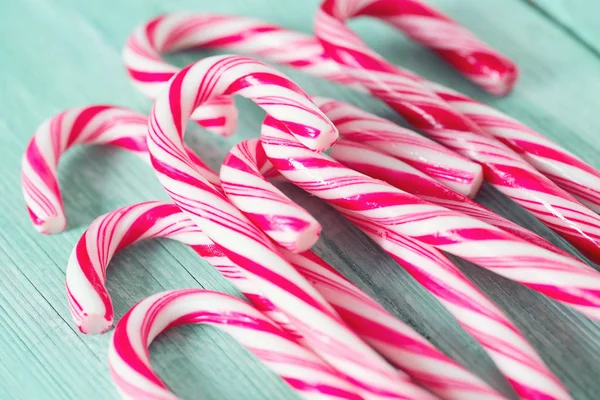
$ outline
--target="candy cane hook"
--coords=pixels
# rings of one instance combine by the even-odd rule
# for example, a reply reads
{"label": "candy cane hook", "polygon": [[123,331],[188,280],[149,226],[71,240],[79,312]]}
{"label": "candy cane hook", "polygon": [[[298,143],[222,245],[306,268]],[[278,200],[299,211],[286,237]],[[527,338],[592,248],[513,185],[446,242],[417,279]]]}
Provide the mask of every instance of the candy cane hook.
{"label": "candy cane hook", "polygon": [[[148,117],[137,112],[124,108],[106,105],[92,105],[68,109],[46,120],[36,131],[27,148],[22,161],[22,188],[26,205],[35,228],[40,233],[51,234],[63,231],[67,224],[57,173],[60,157],[71,147],[84,144],[100,144],[109,145],[132,152],[149,163],[146,140]],[[219,185],[218,176],[191,151],[186,146],[186,151],[194,163],[203,173],[211,183]]]}
{"label": "candy cane hook", "polygon": [[217,327],[229,334],[278,375],[304,399],[346,399],[359,400],[363,398],[355,393],[356,389],[313,353],[298,345],[273,322],[248,304],[237,298],[225,294],[197,289],[185,289],[160,293],[143,300],[131,309],[119,322],[113,335],[109,350],[109,368],[115,384],[123,399],[153,398],[163,400],[173,400],[178,399],[151,368],[148,347],[155,338],[169,328],[186,324],[205,324]]}

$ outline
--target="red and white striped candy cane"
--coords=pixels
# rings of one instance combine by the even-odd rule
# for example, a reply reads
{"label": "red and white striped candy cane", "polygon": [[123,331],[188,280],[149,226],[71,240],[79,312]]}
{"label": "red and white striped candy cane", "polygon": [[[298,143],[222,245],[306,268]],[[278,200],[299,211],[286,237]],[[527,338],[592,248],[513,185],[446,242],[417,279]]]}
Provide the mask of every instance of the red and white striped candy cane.
{"label": "red and white striped candy cane", "polygon": [[[162,59],[162,54],[200,47],[210,48],[214,47],[229,51],[245,53],[265,58],[273,62],[289,65],[292,58],[293,67],[312,75],[335,74],[334,70],[339,70],[334,61],[323,55],[323,48],[313,37],[283,28],[277,25],[246,17],[197,13],[171,13],[159,16],[136,28],[128,39],[123,52],[123,62],[135,86],[148,97],[155,98],[179,69]],[[339,72],[335,79],[351,86],[353,80]],[[294,55],[290,51],[291,47],[301,49],[300,53]],[[226,103],[232,103],[226,98],[221,98]],[[204,105],[214,103],[214,99]],[[233,107],[227,111],[235,112]]]}
{"label": "red and white striped candy cane", "polygon": [[205,324],[219,328],[229,334],[264,363],[304,399],[348,399],[359,400],[363,398],[355,393],[356,388],[345,380],[333,369],[313,353],[297,344],[276,324],[244,301],[226,294],[198,289],[184,289],[159,293],[143,300],[131,309],[117,324],[109,349],[109,368],[115,384],[123,399],[140,399],[173,400],[178,399],[152,369],[148,347],[155,338],[169,328],[186,324]]}
{"label": "red and white striped candy cane", "polygon": [[568,151],[537,132],[505,114],[493,108],[478,102],[462,94],[432,82],[427,81],[423,84],[434,91],[454,109],[466,116],[484,130],[514,150],[530,164],[595,212],[600,213],[600,171],[590,165]]}
{"label": "red and white striped candy cane", "polygon": [[[358,171],[388,182],[401,189],[436,204],[452,209],[496,226],[523,239],[562,255],[569,254],[526,229],[501,217],[464,196],[452,191],[400,161],[408,158],[412,154],[410,146],[402,147],[391,145],[385,139],[404,129],[388,121],[339,101],[316,97],[312,97],[321,110],[335,123],[343,139],[334,146],[331,154],[344,164]],[[309,229],[301,230],[297,226],[319,226],[310,213],[297,205],[265,180],[265,173],[271,178],[279,174],[267,159],[263,149],[256,140],[246,140],[234,147],[226,157],[221,167],[220,177],[225,191],[229,199],[276,242],[293,251],[302,251],[311,247],[318,238],[316,232]],[[387,156],[371,148],[344,139],[360,141],[390,154],[396,155],[398,159]],[[306,244],[301,249],[289,247],[290,242],[295,245],[299,243]],[[283,230],[286,234],[285,239],[280,235]],[[255,165],[261,172],[257,173]],[[264,212],[268,209],[272,214]]]}
{"label": "red and white striped candy cane", "polygon": [[[524,240],[561,255],[570,256],[566,251],[550,243],[536,234],[478,204],[469,198],[451,190],[399,160],[371,147],[345,139],[341,139],[334,145],[330,154],[333,158],[346,166],[371,177],[382,180],[402,190],[417,196],[427,201],[456,211],[480,220],[504,230]],[[343,136],[341,129],[339,133]]]}
{"label": "red and white striped candy cane", "polygon": [[418,0],[357,0],[336,3],[335,7],[345,8],[344,13],[355,14],[359,12],[377,17],[396,27],[412,39],[431,49],[466,77],[490,93],[496,95],[505,95],[510,92],[518,77],[518,70],[513,62],[477,38],[469,31],[435,9]]}
{"label": "red and white striped candy cane", "polygon": [[[221,167],[221,185],[229,200],[274,241],[279,245],[293,252],[302,252],[311,248],[317,241],[322,227],[309,213],[267,182],[264,175],[269,173],[272,167],[257,140],[252,141],[245,141],[235,146],[227,155]],[[240,170],[248,164],[249,156],[262,174],[240,174]],[[279,172],[274,171],[279,176]]]}
{"label": "red and white striped candy cane", "polygon": [[106,271],[116,252],[139,241],[155,238],[167,238],[187,244],[214,267],[252,301],[255,306],[282,325],[286,323],[276,313],[273,305],[259,293],[255,291],[255,286],[250,284],[241,270],[224,255],[220,248],[207,238],[181,211],[176,205],[157,201],[151,201],[121,208],[101,216],[92,222],[77,243],[70,256],[66,271],[66,289],[69,308],[76,324],[81,332],[87,334],[98,334],[106,331],[113,325],[114,311],[111,298],[106,287]]}
{"label": "red and white striped candy cane", "polygon": [[471,217],[427,202],[382,182],[345,167],[334,160],[304,147],[280,126],[279,122],[267,115],[261,134],[263,147],[272,164],[289,180],[306,191],[325,200],[346,215],[354,216],[388,231],[411,237],[421,242],[467,260],[529,287],[576,309],[594,319],[600,320],[600,273],[575,258],[561,255],[522,240],[504,231]]}
{"label": "red and white striped candy cane", "polygon": [[[148,162],[147,145],[146,141],[148,120],[147,116],[125,108],[106,105],[93,105],[68,109],[48,119],[37,129],[26,150],[22,162],[22,188],[27,209],[36,230],[47,235],[60,232],[66,228],[66,219],[57,174],[58,163],[63,153],[75,145],[88,144],[103,144],[113,146],[133,152]],[[219,184],[218,176],[191,151],[186,149],[193,162],[213,184]]]}
{"label": "red and white striped candy cane", "polygon": [[[353,217],[347,210],[339,209],[386,251],[441,302],[458,321],[483,347],[505,375],[520,396],[527,398],[552,394],[560,398],[568,398],[566,391],[507,317],[482,293],[443,255],[431,247],[401,236],[384,227],[374,230],[372,224]],[[243,212],[247,211],[254,215],[259,212],[270,213],[269,204],[262,199],[270,197],[266,193],[270,190],[275,192],[277,196],[285,196],[260,176],[266,165],[257,140],[252,139],[236,145],[240,150],[232,149],[234,156],[226,158],[221,170],[221,177],[225,193],[229,196],[229,182],[260,182],[251,205],[241,200],[234,203]],[[384,340],[386,329],[368,329],[371,323],[363,319],[366,314],[358,315],[355,308],[335,308],[337,312],[369,343],[389,359],[402,363],[408,360],[397,360],[397,349],[389,347],[389,341]],[[326,174],[319,167],[325,168],[328,159],[314,155],[303,154],[297,158],[306,162],[306,168],[315,168],[313,178],[318,179]],[[332,182],[344,186],[341,174],[339,180],[326,178],[322,182],[324,192]],[[326,293],[317,286],[319,279],[307,277],[321,293]],[[289,163],[298,165],[292,155]],[[298,264],[311,264],[306,259]],[[336,300],[325,297],[333,305]],[[301,273],[302,268],[292,262]],[[288,141],[282,146],[291,146]],[[355,325],[351,321],[364,323]],[[293,260],[289,254],[287,260]],[[335,168],[333,159],[331,165]],[[265,203],[261,209],[260,203]]]}
{"label": "red and white striped candy cane", "polygon": [[[525,162],[519,155],[484,131],[465,116],[452,109],[445,101],[424,86],[420,78],[391,64],[367,47],[362,40],[344,24],[348,19],[362,15],[374,15],[385,20],[385,16],[374,14],[370,7],[361,7],[362,3],[357,0],[325,0],[315,19],[315,33],[327,53],[342,66],[343,71],[354,78],[374,95],[390,105],[412,124],[449,148],[480,163],[484,170],[485,178],[499,190],[527,210],[594,260],[600,261],[600,217],[577,201],[574,197],[560,188]],[[394,0],[380,0],[392,3]]]}
{"label": "red and white striped candy cane", "polygon": [[[284,256],[325,298],[352,329],[368,343],[397,367],[404,371],[415,381],[445,399],[486,398],[498,398],[498,394],[458,364],[446,356],[410,327],[394,317],[379,304],[350,282],[324,261],[311,252],[296,254],[282,250]],[[534,352],[534,360],[539,360]]]}
{"label": "red and white striped candy cane", "polygon": [[340,101],[313,96],[312,99],[336,126],[344,138],[373,147],[391,155],[403,161],[455,191],[469,197],[475,197],[484,178],[479,165],[466,165],[462,157],[458,158],[456,153],[435,142],[429,140],[414,131],[404,128],[390,121],[346,103]]}
{"label": "red and white striped candy cane", "polygon": [[[270,317],[274,316],[272,305],[262,296],[245,276],[238,266],[231,262],[222,252],[176,205],[159,202],[146,202],[122,208],[97,218],[84,234],[74,249],[66,271],[67,291],[71,313],[81,331],[85,333],[100,333],[111,327],[113,320],[113,307],[105,285],[107,268],[116,250],[120,250],[139,241],[158,237],[174,239],[190,246],[201,256],[216,267],[219,272],[239,289],[259,311]],[[282,254],[319,292],[347,322],[353,330],[414,380],[445,399],[479,398],[484,399],[497,399],[501,397],[478,378],[441,352],[411,328],[392,316],[381,306],[322,260],[310,252],[296,254],[283,250]],[[279,316],[275,316],[275,321],[280,322]],[[283,324],[284,331],[290,327]]]}
{"label": "red and white striped candy cane", "polygon": [[283,313],[288,317],[300,335],[299,340],[359,387],[365,396],[371,398],[432,398],[429,394],[401,376],[382,358],[347,328],[335,311],[301,275],[277,252],[269,238],[213,187],[191,163],[183,147],[184,129],[193,110],[211,98],[238,94],[250,98],[284,125],[309,147],[318,150],[329,147],[337,137],[336,129],[301,89],[282,74],[254,60],[237,56],[209,57],[185,68],[173,78],[167,90],[161,93],[156,100],[149,122],[148,146],[152,162],[158,177],[172,199],[212,241],[221,247],[226,256],[243,270],[250,281]]}
{"label": "red and white striped candy cane", "polygon": [[[324,55],[322,47],[314,37],[248,18],[199,14],[176,14],[163,15],[136,29],[129,39],[124,50],[123,60],[135,85],[145,93],[155,93],[167,83],[177,69],[163,60],[161,54],[171,51],[203,47],[217,47],[232,51],[249,53],[263,57],[270,61],[296,68],[304,72],[319,76],[363,90],[362,85],[352,85],[353,80],[341,72],[335,61]],[[404,155],[406,161],[420,170],[465,195],[475,195],[479,189],[483,178],[480,166],[450,150],[424,137],[406,129],[398,128],[390,139],[395,140],[395,148]],[[221,97],[216,100],[221,107],[221,113],[224,117],[223,121],[233,118],[238,114],[231,99]],[[295,52],[290,52],[289,48],[294,48]],[[204,104],[212,104],[212,100]],[[173,71],[168,74],[163,71]]]}

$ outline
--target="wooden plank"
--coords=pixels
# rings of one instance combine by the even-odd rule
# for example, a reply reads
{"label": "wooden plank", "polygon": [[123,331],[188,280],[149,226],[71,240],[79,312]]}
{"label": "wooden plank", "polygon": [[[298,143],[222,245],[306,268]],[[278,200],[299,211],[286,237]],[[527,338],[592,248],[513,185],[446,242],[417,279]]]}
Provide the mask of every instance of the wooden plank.
{"label": "wooden plank", "polygon": [[585,46],[600,56],[600,25],[597,18],[600,8],[600,3],[587,0],[525,0],[539,11],[552,20]]}
{"label": "wooden plank", "polygon": [[[166,197],[151,171],[135,158],[116,151],[94,148],[72,150],[62,162],[59,173],[71,229],[61,235],[47,237],[36,234],[30,226],[22,201],[19,185],[20,157],[35,127],[45,118],[69,106],[105,102],[123,105],[148,112],[150,105],[129,83],[119,58],[123,42],[136,24],[167,10],[201,10],[254,16],[309,32],[318,0],[283,5],[275,0],[201,2],[197,0],[80,2],[76,0],[23,0],[2,5],[0,32],[0,54],[4,55],[0,86],[0,177],[0,360],[0,398],[47,399],[84,398],[116,398],[106,367],[106,352],[109,335],[85,337],[73,330],[64,295],[64,268],[73,245],[93,217],[129,203]],[[600,61],[561,29],[520,0],[492,1],[487,2],[438,0],[434,3],[518,62],[523,76],[516,91],[507,99],[493,99],[479,92],[428,52],[374,21],[358,21],[352,23],[369,43],[389,59],[492,104],[527,123],[598,166],[597,117],[599,82],[596,78]],[[326,228],[316,248],[317,253],[382,302],[384,306],[505,393],[510,393],[499,373],[478,345],[459,328],[446,311],[375,245],[322,202],[286,185],[293,198],[308,207]],[[176,393],[185,398],[233,399],[294,398],[293,392],[227,336],[213,329],[181,327],[160,337],[152,348],[153,364]],[[460,262],[466,273],[510,315],[554,371],[578,399],[595,399],[600,387],[600,326],[530,291],[466,263]],[[188,287],[203,287],[239,295],[234,288],[184,246],[166,241],[145,242],[117,256],[108,277],[118,318],[134,303],[159,290]],[[216,168],[229,147],[242,138],[256,137],[263,113],[247,101],[239,101],[241,118],[239,136],[218,140],[191,127],[190,144]],[[310,93],[339,98],[398,121],[389,109],[368,97],[292,71],[285,70]],[[563,241],[487,186],[477,200],[558,243]],[[190,54],[175,58],[180,65],[193,61],[200,54]]]}

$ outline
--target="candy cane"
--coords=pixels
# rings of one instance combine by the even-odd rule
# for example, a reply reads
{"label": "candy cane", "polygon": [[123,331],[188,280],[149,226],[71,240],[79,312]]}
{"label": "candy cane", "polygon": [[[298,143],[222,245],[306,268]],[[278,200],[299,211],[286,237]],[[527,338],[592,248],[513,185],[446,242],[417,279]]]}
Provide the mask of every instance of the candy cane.
{"label": "candy cane", "polygon": [[[483,131],[468,118],[450,108],[446,102],[425,87],[415,74],[399,69],[368,48],[345,24],[346,20],[359,15],[374,15],[385,20],[385,16],[374,13],[367,3],[354,0],[325,0],[315,19],[315,32],[327,54],[339,63],[345,72],[354,78],[374,95],[387,103],[406,118],[409,122],[449,148],[483,165],[485,178],[499,190],[527,210],[594,260],[600,260],[600,217],[534,169],[512,150]],[[380,0],[379,4],[387,3],[394,4],[394,0]]]}
{"label": "candy cane", "polygon": [[490,93],[499,96],[509,93],[518,77],[518,71],[514,63],[481,41],[470,32],[431,7],[417,0],[358,0],[349,2],[325,2],[323,7],[340,8],[345,14],[356,15],[361,13],[378,17],[399,29],[409,37],[431,49],[466,77]]}
{"label": "candy cane", "polygon": [[[106,105],[92,105],[92,106],[73,108],[66,110],[50,118],[41,124],[28,145],[22,161],[22,188],[27,209],[36,230],[45,234],[59,233],[66,228],[66,219],[57,174],[58,163],[63,153],[73,146],[83,144],[106,144],[130,151],[148,161],[146,138],[148,120],[147,116],[128,109]],[[195,166],[200,169],[210,182],[219,185],[219,178],[194,153],[186,149]]]}
{"label": "candy cane", "polygon": [[[439,351],[415,331],[387,312],[384,308],[317,256],[309,252],[297,254],[282,250],[284,256],[325,298],[351,328],[369,344],[421,385],[445,399],[486,398],[498,398],[498,394],[458,364]],[[533,360],[540,360],[533,351]]]}
{"label": "candy cane", "polygon": [[[377,229],[361,219],[354,219],[352,214],[348,214],[349,219],[371,237],[417,280],[447,307],[457,320],[483,347],[505,375],[520,396],[530,398],[553,394],[560,398],[568,398],[568,394],[507,317],[490,301],[444,256],[436,250],[411,239],[402,237],[384,227]],[[224,186],[224,192],[229,195],[228,182],[247,182],[249,193],[255,192],[249,187],[258,181],[257,193],[250,205],[244,201],[233,201],[240,210],[255,215],[261,211],[267,215],[273,211],[263,199],[271,197],[267,193],[272,190],[279,196],[285,196],[260,176],[265,166],[261,147],[255,138],[238,144],[225,159],[220,176]],[[389,347],[389,336],[385,341],[387,330],[370,321],[367,313],[357,314],[358,307],[347,307],[353,304],[349,302],[336,310],[364,339],[389,359],[407,363],[406,359],[399,361],[396,349]],[[299,153],[299,158],[290,158],[291,165],[297,165],[296,159],[307,161],[306,168],[317,168],[307,172],[316,179],[326,175],[318,165],[327,163],[327,158]],[[330,180],[328,176],[321,184],[326,192],[330,184],[344,185],[343,178]],[[323,295],[326,289],[319,290],[318,283],[321,278],[304,274]],[[305,257],[302,261],[292,262],[302,274],[302,265],[312,263]],[[291,148],[290,143],[281,141],[278,145]],[[325,297],[332,305],[336,298]],[[293,255],[288,254],[286,258],[293,261]],[[329,165],[335,167],[333,161]]]}
{"label": "candy cane", "polygon": [[77,243],[70,256],[66,271],[66,288],[69,307],[74,320],[80,331],[86,334],[98,334],[106,331],[113,325],[114,311],[111,298],[106,287],[106,271],[116,252],[139,241],[160,237],[175,240],[189,245],[202,257],[211,264],[253,302],[258,308],[280,323],[285,322],[276,312],[273,305],[252,286],[237,265],[233,264],[214,243],[203,234],[190,220],[185,217],[176,205],[155,201],[138,204],[121,208],[99,217],[93,221]]}
{"label": "candy cane", "polygon": [[576,197],[581,203],[600,214],[600,171],[590,165],[568,151],[522,123],[495,109],[472,99],[462,94],[432,82],[423,82],[426,86],[447,102],[451,107],[466,116],[484,130],[521,155],[526,161],[552,180],[559,186]]}
{"label": "candy cane", "polygon": [[123,399],[178,399],[151,368],[148,347],[155,338],[169,328],[186,324],[205,324],[219,328],[229,334],[264,363],[304,399],[363,399],[354,393],[356,389],[313,353],[298,345],[273,322],[248,304],[237,298],[225,294],[197,289],[185,289],[163,292],[149,297],[134,306],[121,320],[116,327],[109,349],[109,368],[115,384]]}
{"label": "candy cane", "polygon": [[[97,218],[83,235],[73,252],[66,271],[67,291],[71,313],[81,331],[85,333],[100,333],[108,329],[113,323],[113,311],[111,299],[105,285],[107,268],[116,250],[120,250],[139,241],[157,237],[173,239],[189,245],[201,256],[213,265],[250,300],[257,309],[270,317],[274,316],[272,305],[254,287],[237,265],[231,262],[211,240],[175,205],[159,202],[146,202],[122,208]],[[417,382],[445,399],[477,398],[496,399],[501,397],[474,375],[445,355],[411,328],[389,314],[385,309],[314,254],[307,252],[297,255],[283,250],[282,254],[319,292],[347,322],[353,330]],[[289,331],[288,326],[284,325],[284,330]],[[277,322],[282,320],[275,315]]]}
{"label": "candy cane", "polygon": [[427,202],[382,182],[345,167],[328,157],[314,152],[303,146],[281,127],[279,122],[267,115],[261,135],[262,145],[272,164],[289,180],[306,191],[325,200],[346,215],[361,219],[377,228],[407,236],[472,262],[529,287],[574,308],[596,320],[600,320],[600,274],[589,266],[572,257],[563,256],[522,240],[504,231],[476,219]]}
{"label": "candy cane", "polygon": [[337,130],[297,86],[282,74],[254,60],[236,56],[208,57],[185,68],[172,79],[168,89],[157,97],[149,122],[148,146],[152,162],[158,177],[172,199],[211,240],[221,247],[226,256],[243,270],[250,281],[283,313],[288,317],[299,333],[301,341],[337,370],[360,387],[365,396],[376,398],[432,398],[429,394],[402,376],[346,327],[332,308],[316,291],[275,249],[269,238],[208,183],[199,171],[191,165],[183,147],[184,128],[193,110],[211,98],[239,94],[249,98],[282,123],[306,145],[318,151],[329,146],[337,139]]}
{"label": "candy cane", "polygon": [[[342,73],[335,62],[323,54],[323,49],[315,38],[266,23],[241,17],[194,14],[169,14],[159,17],[136,29],[129,39],[124,50],[123,60],[134,83],[142,92],[154,97],[178,69],[161,59],[161,53],[189,48],[208,47],[216,47],[258,55],[274,62],[293,67],[310,74],[324,77],[363,90],[361,85],[352,85],[352,80]],[[471,196],[475,195],[479,189],[483,178],[480,166],[428,139],[409,130],[398,127],[393,134],[388,134],[388,139],[394,140],[395,147],[411,165],[463,194]],[[237,112],[231,99],[220,97],[217,101],[225,121],[235,117]],[[290,48],[300,49],[291,53]],[[212,100],[204,104],[212,104]]]}
{"label": "candy cane", "polygon": [[[235,146],[228,154],[221,167],[221,181],[222,187],[228,198],[239,209],[258,227],[282,247],[295,252],[301,252],[310,249],[317,241],[322,227],[309,213],[267,182],[262,174],[240,174],[238,169],[246,167],[249,156],[259,168],[272,168],[260,146],[257,149],[258,140],[253,141],[245,141],[240,145]],[[234,172],[230,177],[229,171]],[[227,167],[233,165],[233,169]],[[239,206],[243,204],[243,209]],[[266,189],[262,188],[266,185]]]}
{"label": "candy cane", "polygon": [[421,284],[429,290],[450,312],[457,320],[461,326],[479,342],[502,373],[520,398],[570,399],[571,397],[562,384],[552,373],[506,315],[470,282],[443,254],[410,238],[391,232],[382,227],[351,216],[346,217],[365,233]]}
{"label": "candy cane", "polygon": [[[566,251],[550,243],[536,234],[478,204],[469,198],[451,190],[399,160],[371,147],[345,139],[341,139],[334,145],[330,154],[332,158],[346,166],[371,177],[382,180],[404,191],[417,196],[427,201],[467,215],[504,230],[526,241],[547,249],[555,253],[567,256],[571,256]],[[342,134],[342,126],[339,133]]]}
{"label": "candy cane", "polygon": [[[456,154],[439,144],[425,139],[422,135],[344,102],[313,96],[312,99],[336,126],[344,138],[365,144],[389,154],[403,161],[455,191],[470,197],[474,197],[481,186],[483,174],[479,174],[480,166],[468,166],[455,157]],[[461,166],[455,169],[453,165]]]}

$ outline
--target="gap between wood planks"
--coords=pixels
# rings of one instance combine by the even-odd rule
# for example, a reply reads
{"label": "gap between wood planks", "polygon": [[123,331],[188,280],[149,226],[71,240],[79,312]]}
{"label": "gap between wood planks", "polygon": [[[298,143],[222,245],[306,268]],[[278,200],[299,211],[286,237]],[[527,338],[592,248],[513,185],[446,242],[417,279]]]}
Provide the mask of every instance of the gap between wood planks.
{"label": "gap between wood planks", "polygon": [[556,15],[556,12],[553,12],[547,9],[545,4],[542,4],[544,0],[522,0],[532,9],[536,11],[551,23],[555,25],[575,41],[588,50],[600,60],[600,48],[598,48],[586,37],[567,22]]}

